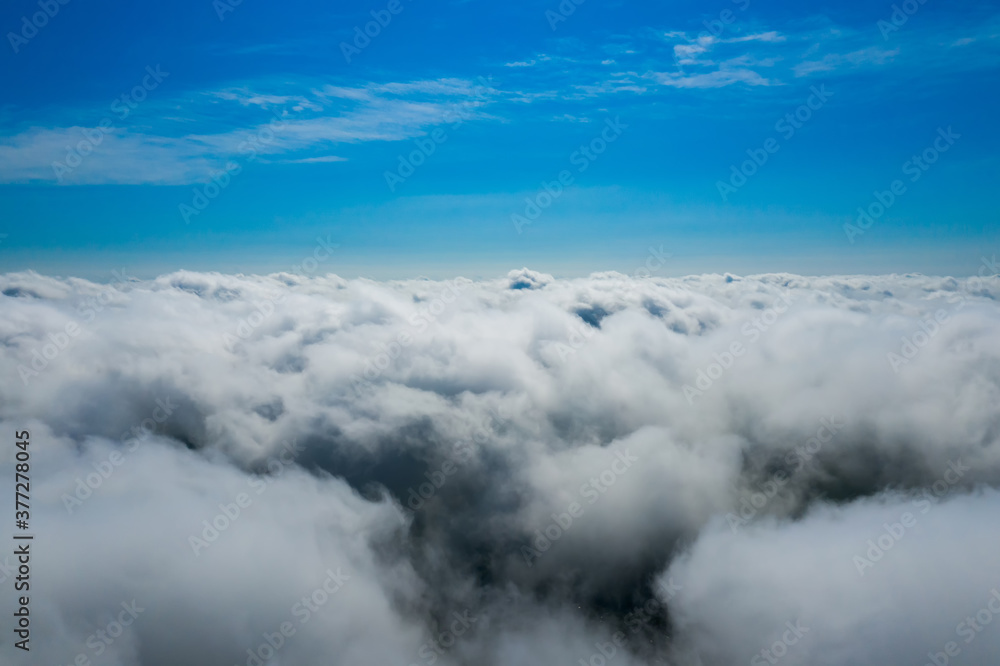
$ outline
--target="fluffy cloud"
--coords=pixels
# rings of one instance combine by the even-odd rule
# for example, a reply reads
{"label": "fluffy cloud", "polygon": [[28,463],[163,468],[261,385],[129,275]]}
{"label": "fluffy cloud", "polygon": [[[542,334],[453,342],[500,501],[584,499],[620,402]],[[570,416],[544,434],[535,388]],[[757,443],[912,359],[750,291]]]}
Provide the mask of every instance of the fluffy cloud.
{"label": "fluffy cloud", "polygon": [[[291,629],[270,663],[569,663],[767,663],[779,653],[783,664],[919,663],[951,642],[973,660],[1000,653],[1000,633],[981,616],[968,644],[956,626],[987,606],[1000,580],[995,515],[1000,469],[999,280],[905,276],[817,278],[783,275],[636,279],[612,272],[566,281],[523,268],[495,281],[406,282],[182,273],[109,285],[23,273],[0,276],[0,366],[8,380],[0,389],[0,417],[8,431],[29,430],[32,443],[32,523],[37,535],[32,598],[37,659],[68,664],[79,654],[117,664],[231,663],[268,663],[267,641],[286,621]],[[133,599],[144,610],[111,644],[97,638]],[[0,448],[0,474],[13,477],[14,448]]]}

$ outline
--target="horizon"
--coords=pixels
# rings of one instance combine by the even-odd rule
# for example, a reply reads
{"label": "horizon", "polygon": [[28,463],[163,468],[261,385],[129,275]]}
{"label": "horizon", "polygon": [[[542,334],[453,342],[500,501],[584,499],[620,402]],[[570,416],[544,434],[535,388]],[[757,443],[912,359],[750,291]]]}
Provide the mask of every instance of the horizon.
{"label": "horizon", "polygon": [[401,283],[416,281],[429,281],[438,282],[465,279],[475,282],[495,282],[510,278],[512,274],[523,272],[545,275],[556,280],[574,281],[612,274],[632,279],[643,280],[651,279],[676,280],[713,277],[751,280],[766,277],[837,278],[917,278],[964,279],[990,277],[1000,274],[1000,267],[994,255],[992,259],[983,255],[975,266],[976,271],[965,274],[946,274],[922,273],[918,271],[878,273],[818,273],[814,274],[783,271],[752,273],[712,272],[694,273],[674,273],[660,269],[649,271],[642,265],[637,265],[633,271],[599,270],[588,273],[570,274],[537,270],[529,266],[509,269],[505,272],[488,275],[440,274],[419,274],[402,277],[375,277],[363,274],[349,275],[323,270],[309,271],[293,264],[289,270],[282,270],[265,273],[252,273],[191,270],[183,267],[168,272],[148,274],[135,273],[127,267],[110,270],[104,281],[85,272],[71,275],[41,273],[32,269],[1,274],[9,277],[23,274],[60,280],[69,279],[81,279],[96,284],[151,282],[162,278],[181,273],[253,278],[271,278],[283,275],[291,275],[303,278],[337,278],[347,280],[368,280],[376,282]]}
{"label": "horizon", "polygon": [[6,66],[0,74],[0,208],[0,269],[96,275],[124,264],[149,276],[183,268],[265,274],[293,259],[320,234],[337,238],[345,273],[383,278],[529,266],[563,276],[626,268],[651,245],[669,247],[677,273],[738,272],[968,274],[970,256],[993,253],[1000,242],[1000,205],[993,194],[1000,142],[995,71],[1000,63],[1000,9],[976,2],[873,5],[856,0],[833,7],[731,0],[670,6],[532,1],[501,8],[468,1],[431,6],[400,0],[396,12],[358,0],[333,7],[305,0],[286,9],[217,0],[144,5],[123,13],[109,2],[57,4],[39,17],[37,1],[18,0],[6,11]]}
{"label": "horizon", "polygon": [[763,666],[969,666],[1000,663],[1000,468],[1000,3],[990,0],[675,0],[444,0],[146,0],[11,0],[0,11],[0,402],[0,536],[1,665],[382,666]]}

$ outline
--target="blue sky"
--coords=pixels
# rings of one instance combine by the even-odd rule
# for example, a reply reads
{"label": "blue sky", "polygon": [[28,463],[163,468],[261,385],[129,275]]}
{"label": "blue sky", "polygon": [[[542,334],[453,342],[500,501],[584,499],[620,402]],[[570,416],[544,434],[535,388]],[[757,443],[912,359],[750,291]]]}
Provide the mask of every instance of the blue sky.
{"label": "blue sky", "polygon": [[[639,268],[653,245],[672,255],[660,274],[791,271],[806,274],[911,272],[969,275],[998,250],[1000,207],[997,202],[1000,8],[989,2],[912,1],[894,17],[893,2],[792,2],[755,0],[682,2],[428,2],[413,0],[323,3],[208,0],[121,4],[94,0],[51,1],[47,17],[38,2],[8,2],[0,13],[4,37],[0,89],[0,268],[105,279],[122,266],[141,278],[176,269],[265,272],[289,269],[311,254],[318,236],[340,245],[323,269],[349,277],[493,276],[524,265],[563,276]],[[896,181],[905,188],[859,235],[856,218]],[[366,43],[355,36],[378,17],[384,23]],[[934,164],[913,165],[925,151]],[[399,167],[415,153],[419,167]],[[568,184],[552,197],[561,173]]]}

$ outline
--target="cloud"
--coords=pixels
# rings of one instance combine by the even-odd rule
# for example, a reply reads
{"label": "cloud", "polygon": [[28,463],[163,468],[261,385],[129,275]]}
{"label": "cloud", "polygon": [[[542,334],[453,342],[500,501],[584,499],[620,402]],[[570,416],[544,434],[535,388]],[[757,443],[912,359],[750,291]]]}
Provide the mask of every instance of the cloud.
{"label": "cloud", "polygon": [[752,86],[767,86],[776,83],[758,74],[752,67],[757,66],[773,66],[775,59],[762,59],[747,53],[736,56],[728,56],[719,61],[710,57],[713,51],[721,50],[728,54],[735,53],[730,45],[751,42],[757,42],[769,44],[784,42],[786,37],[775,31],[724,38],[703,33],[695,37],[676,32],[667,33],[666,37],[672,41],[683,40],[672,45],[672,54],[677,67],[676,71],[649,73],[646,77],[654,80],[662,85],[675,88],[702,89],[718,88],[741,83]]}
{"label": "cloud", "polygon": [[295,159],[287,159],[277,160],[278,163],[287,164],[303,164],[340,162],[347,161],[347,158],[333,155],[332,155]]}
{"label": "cloud", "polygon": [[0,143],[0,181],[9,183],[46,182],[61,184],[98,184],[105,183],[138,184],[144,183],[177,184],[193,182],[208,175],[217,165],[219,157],[207,154],[199,141],[186,138],[146,136],[123,129],[73,126],[62,128],[31,128]]}
{"label": "cloud", "polygon": [[[898,276],[703,276],[639,279],[612,272],[569,281],[524,268],[492,281],[376,281],[294,275],[245,276],[184,272],[108,285],[27,273],[0,275],[0,419],[8,432],[28,430],[31,438],[32,518],[39,545],[31,574],[44,583],[32,594],[33,660],[69,664],[79,652],[96,657],[87,641],[133,599],[144,610],[103,655],[122,665],[242,663],[287,621],[295,630],[277,651],[280,663],[416,663],[514,665],[538,661],[572,663],[614,650],[614,664],[748,662],[802,624],[809,632],[779,647],[787,664],[915,663],[954,640],[971,662],[984,663],[1000,652],[997,634],[987,626],[968,643],[955,627],[987,605],[1000,580],[996,562],[1000,439],[999,280]],[[15,447],[0,448],[0,475],[14,476]],[[294,605],[314,595],[324,602],[302,622]],[[349,578],[333,592],[316,593],[338,569]]]}
{"label": "cloud", "polygon": [[295,111],[301,111],[307,108],[316,111],[321,111],[322,107],[314,103],[307,98],[300,96],[265,94],[256,93],[244,87],[236,89],[219,91],[214,94],[220,99],[237,102],[244,106],[258,106],[265,109],[274,108],[280,109],[288,107]]}
{"label": "cloud", "polygon": [[795,75],[800,77],[820,72],[831,72],[843,68],[853,68],[872,65],[879,66],[890,62],[900,53],[900,49],[888,49],[877,47],[870,47],[847,53],[829,53],[819,60],[801,62],[794,67]]}
{"label": "cloud", "polygon": [[710,72],[698,74],[689,74],[681,72],[665,73],[655,73],[649,76],[662,85],[678,88],[717,88],[739,83],[743,83],[753,86],[764,86],[771,85],[770,81],[754,71],[743,68],[731,68],[727,67]]}
{"label": "cloud", "polygon": [[[176,185],[206,181],[232,161],[243,164],[265,155],[280,164],[279,156],[298,153],[292,161],[331,161],[327,153],[333,146],[404,140],[424,135],[430,128],[452,122],[459,112],[466,121],[481,117],[494,92],[487,82],[449,79],[380,83],[357,87],[317,86],[304,93],[301,86],[263,82],[256,85],[274,89],[263,93],[254,86],[239,86],[198,94],[182,101],[195,118],[182,118],[156,113],[151,100],[148,108],[140,105],[134,114],[153,113],[147,120],[155,129],[139,130],[133,116],[120,121],[112,113],[101,119],[101,111],[89,114],[95,120],[93,126],[32,126],[0,139],[0,183],[44,182],[71,185],[94,184],[143,184]],[[157,108],[173,108],[183,103],[175,99],[161,103]],[[212,122],[194,120],[202,110]]]}
{"label": "cloud", "polygon": [[[736,84],[777,85],[795,78],[819,74],[855,75],[871,68],[891,67],[908,79],[921,75],[929,69],[957,72],[990,67],[996,60],[995,17],[990,16],[975,24],[950,21],[926,28],[914,25],[892,35],[894,45],[872,46],[871,32],[834,24],[824,17],[817,16],[774,28],[737,22],[721,28],[717,25],[714,33],[674,31],[645,35],[645,59],[649,60],[649,52],[666,48],[670,51],[663,60],[672,60],[677,67],[676,71],[655,72],[652,76],[666,86],[690,88],[714,88]],[[923,46],[930,41],[949,48],[958,45],[979,49],[977,58],[960,57],[960,52],[927,58]],[[765,66],[774,68],[765,79],[755,66]],[[623,58],[623,65],[628,66],[628,60]]]}
{"label": "cloud", "polygon": [[[929,654],[942,653],[950,642],[961,651],[963,661],[984,662],[1000,654],[1000,634],[986,626],[1000,610],[1000,565],[990,556],[1000,545],[1000,531],[984,529],[1000,506],[1000,495],[993,489],[933,501],[895,494],[857,501],[845,507],[817,506],[798,522],[768,522],[736,534],[719,522],[706,529],[689,551],[670,567],[668,575],[681,590],[675,600],[680,639],[677,649],[684,659],[698,652],[704,664],[736,663],[758,653],[757,663],[769,663],[760,653],[787,635],[787,621],[807,630],[781,657],[787,664],[927,663]],[[982,608],[980,632],[974,618]],[[867,566],[869,555],[878,559]]]}
{"label": "cloud", "polygon": [[724,43],[738,43],[752,41],[771,42],[773,43],[786,41],[786,37],[778,32],[774,30],[770,31],[741,36],[723,40]]}

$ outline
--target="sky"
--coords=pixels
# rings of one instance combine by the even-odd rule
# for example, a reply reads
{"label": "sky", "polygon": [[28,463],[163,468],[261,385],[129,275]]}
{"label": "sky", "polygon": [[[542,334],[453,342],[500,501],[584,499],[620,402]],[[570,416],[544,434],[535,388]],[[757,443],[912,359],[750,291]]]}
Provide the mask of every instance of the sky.
{"label": "sky", "polygon": [[652,250],[668,256],[658,274],[793,272],[808,275],[863,273],[974,274],[999,246],[1000,208],[997,204],[1000,8],[989,2],[796,2],[751,0],[682,2],[424,2],[420,0],[264,3],[259,0],[145,2],[130,6],[98,0],[8,2],[0,13],[5,44],[0,49],[0,270],[111,280],[114,270],[145,278],[180,269],[240,273],[291,271],[322,247],[336,246],[317,270],[349,277],[494,277],[523,266],[565,277],[610,270],[640,275]]}

